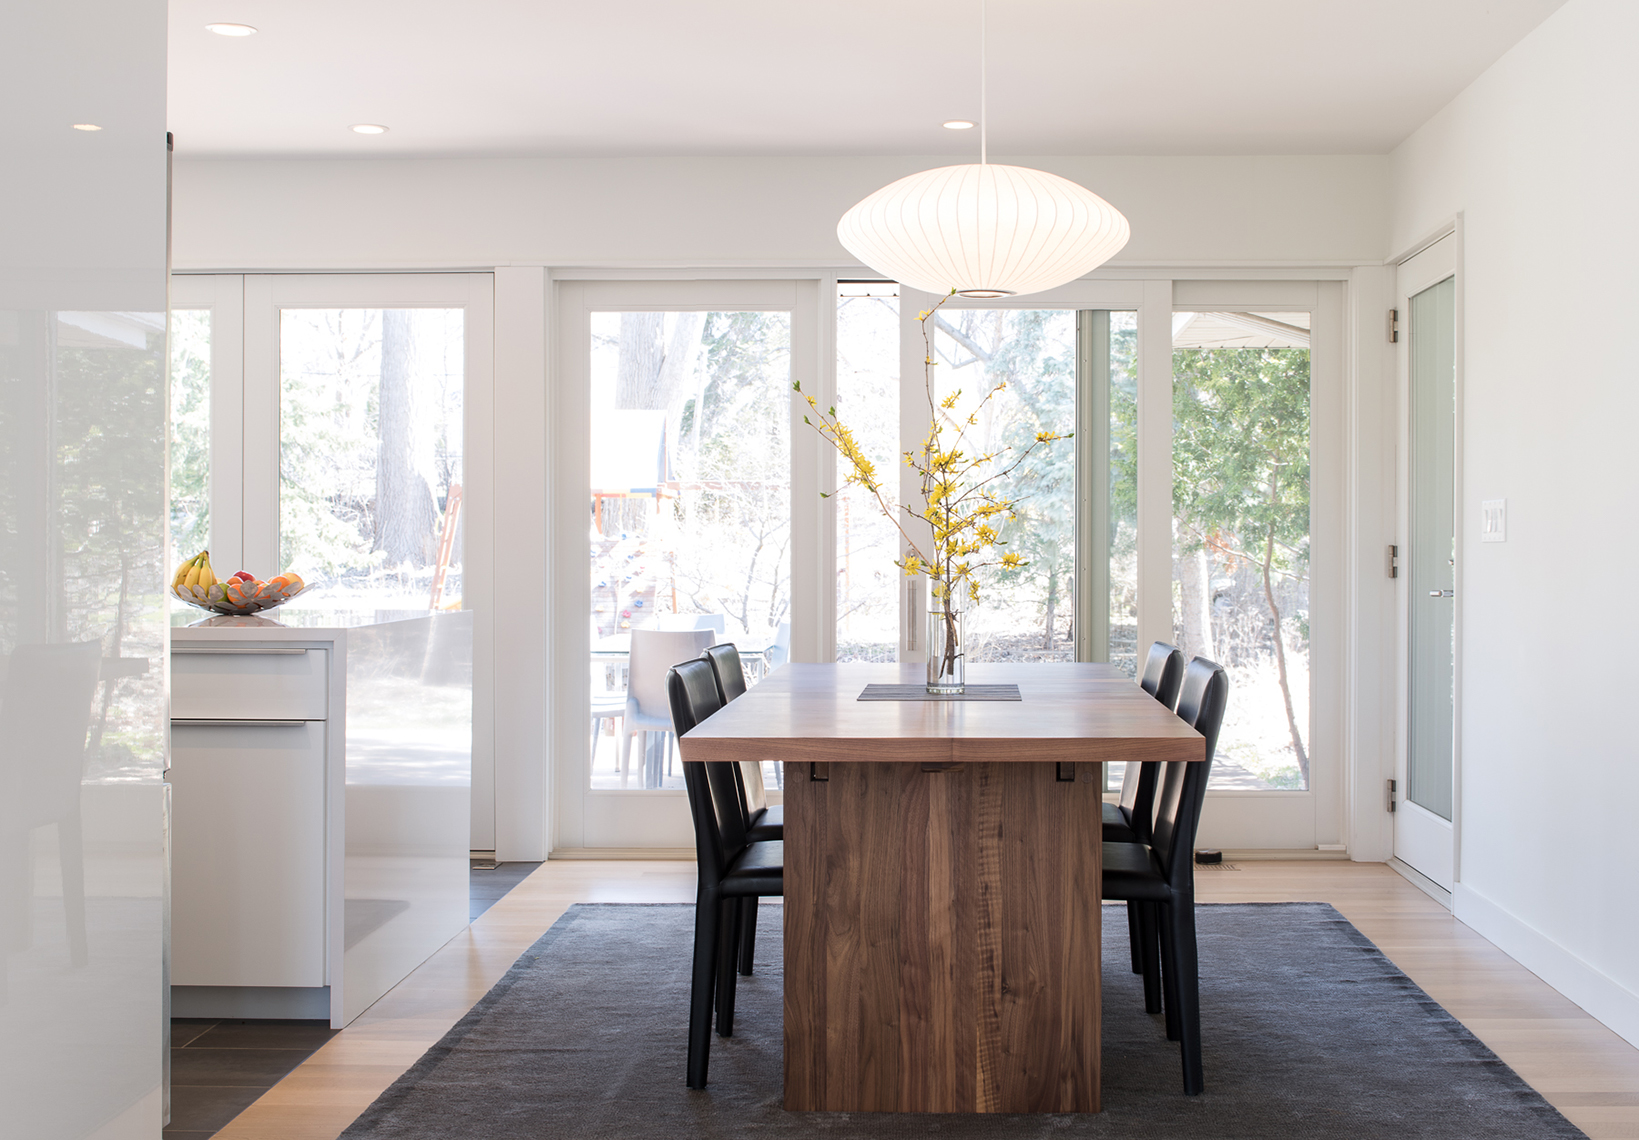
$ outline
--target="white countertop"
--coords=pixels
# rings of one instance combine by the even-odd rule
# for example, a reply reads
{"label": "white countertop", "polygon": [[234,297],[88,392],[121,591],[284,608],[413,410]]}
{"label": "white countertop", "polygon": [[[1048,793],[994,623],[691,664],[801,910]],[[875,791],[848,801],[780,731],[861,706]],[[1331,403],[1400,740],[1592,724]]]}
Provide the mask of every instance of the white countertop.
{"label": "white countertop", "polygon": [[300,641],[331,636],[341,631],[382,626],[440,616],[452,616],[456,611],[434,613],[430,611],[356,611],[313,609],[285,606],[261,614],[244,616],[211,615],[194,608],[173,613],[171,631],[173,640],[227,641],[246,640],[269,641]]}

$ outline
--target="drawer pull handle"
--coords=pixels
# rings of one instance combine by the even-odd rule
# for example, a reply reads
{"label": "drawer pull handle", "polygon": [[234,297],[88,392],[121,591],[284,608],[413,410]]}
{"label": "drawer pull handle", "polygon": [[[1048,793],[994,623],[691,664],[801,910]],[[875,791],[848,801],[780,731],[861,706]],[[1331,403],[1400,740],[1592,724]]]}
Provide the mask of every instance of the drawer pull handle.
{"label": "drawer pull handle", "polygon": [[311,722],[305,720],[273,719],[216,719],[194,718],[172,718],[172,727],[299,727]]}
{"label": "drawer pull handle", "polygon": [[172,654],[210,654],[301,655],[310,651],[306,648],[262,648],[227,646],[173,646]]}

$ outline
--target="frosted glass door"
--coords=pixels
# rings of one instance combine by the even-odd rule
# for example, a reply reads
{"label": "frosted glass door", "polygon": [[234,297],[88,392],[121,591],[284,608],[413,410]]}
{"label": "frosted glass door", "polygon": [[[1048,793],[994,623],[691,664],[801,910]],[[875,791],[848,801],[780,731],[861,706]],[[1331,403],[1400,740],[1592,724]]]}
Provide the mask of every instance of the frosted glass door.
{"label": "frosted glass door", "polygon": [[1456,704],[1458,581],[1456,522],[1458,444],[1457,307],[1455,239],[1448,236],[1400,266],[1398,295],[1403,327],[1400,361],[1405,403],[1405,512],[1403,518],[1404,720],[1396,774],[1394,850],[1397,859],[1443,890],[1452,890],[1456,875],[1455,845],[1457,728]]}
{"label": "frosted glass door", "polygon": [[1410,687],[1406,798],[1446,821],[1452,819],[1455,595],[1454,492],[1455,391],[1454,278],[1448,278],[1411,298],[1409,318],[1411,484],[1409,548],[1410,582],[1409,677]]}

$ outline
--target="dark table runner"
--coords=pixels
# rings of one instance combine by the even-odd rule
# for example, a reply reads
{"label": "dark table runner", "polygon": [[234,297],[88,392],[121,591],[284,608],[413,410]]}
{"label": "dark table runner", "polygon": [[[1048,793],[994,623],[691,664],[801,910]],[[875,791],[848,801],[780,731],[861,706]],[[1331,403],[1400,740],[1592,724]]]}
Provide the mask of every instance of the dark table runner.
{"label": "dark table runner", "polygon": [[1022,701],[1017,684],[968,684],[962,693],[938,694],[928,692],[924,685],[886,684],[868,684],[856,700],[863,701]]}

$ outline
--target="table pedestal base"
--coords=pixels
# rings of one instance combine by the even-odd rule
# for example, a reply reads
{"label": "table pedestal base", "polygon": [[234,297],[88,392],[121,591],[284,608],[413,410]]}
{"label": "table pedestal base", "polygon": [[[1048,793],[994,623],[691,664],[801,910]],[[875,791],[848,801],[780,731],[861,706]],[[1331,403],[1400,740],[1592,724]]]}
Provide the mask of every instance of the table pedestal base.
{"label": "table pedestal base", "polygon": [[911,763],[787,763],[785,779],[785,1108],[795,1111],[1000,1112],[1099,1112],[1101,763],[1023,762],[938,765]]}

